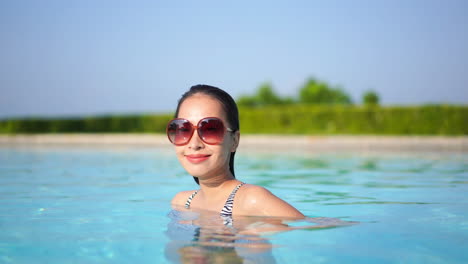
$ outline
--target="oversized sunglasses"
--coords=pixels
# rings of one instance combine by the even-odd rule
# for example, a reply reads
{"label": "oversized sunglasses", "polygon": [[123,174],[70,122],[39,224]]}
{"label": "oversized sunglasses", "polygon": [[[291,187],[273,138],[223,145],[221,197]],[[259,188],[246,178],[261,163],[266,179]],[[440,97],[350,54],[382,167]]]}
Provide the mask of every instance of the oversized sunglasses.
{"label": "oversized sunglasses", "polygon": [[233,130],[225,127],[221,119],[214,117],[208,117],[200,120],[196,126],[192,125],[190,121],[185,119],[179,118],[174,119],[169,122],[166,129],[167,135],[170,142],[177,146],[180,146],[188,144],[193,135],[196,128],[198,135],[203,142],[210,145],[215,145],[220,144],[223,140],[224,136],[226,132],[233,132]]}

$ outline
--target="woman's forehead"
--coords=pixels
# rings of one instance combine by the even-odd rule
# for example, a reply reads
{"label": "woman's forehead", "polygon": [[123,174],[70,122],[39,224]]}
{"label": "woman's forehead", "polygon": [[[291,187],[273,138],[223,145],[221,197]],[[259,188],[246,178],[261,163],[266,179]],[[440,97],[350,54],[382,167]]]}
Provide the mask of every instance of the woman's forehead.
{"label": "woman's forehead", "polygon": [[194,121],[190,119],[196,119],[195,122],[205,117],[217,117],[225,120],[225,114],[221,103],[216,99],[210,96],[202,94],[196,94],[189,97],[183,101],[179,109],[178,118],[185,118]]}

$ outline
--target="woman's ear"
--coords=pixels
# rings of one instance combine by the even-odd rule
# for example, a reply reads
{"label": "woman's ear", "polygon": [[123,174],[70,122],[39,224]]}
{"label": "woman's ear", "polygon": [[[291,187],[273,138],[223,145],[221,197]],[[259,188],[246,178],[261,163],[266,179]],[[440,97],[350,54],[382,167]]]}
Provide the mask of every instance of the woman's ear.
{"label": "woman's ear", "polygon": [[239,144],[240,136],[240,132],[238,131],[236,131],[232,133],[233,135],[233,143],[231,148],[231,152],[235,152],[237,149]]}

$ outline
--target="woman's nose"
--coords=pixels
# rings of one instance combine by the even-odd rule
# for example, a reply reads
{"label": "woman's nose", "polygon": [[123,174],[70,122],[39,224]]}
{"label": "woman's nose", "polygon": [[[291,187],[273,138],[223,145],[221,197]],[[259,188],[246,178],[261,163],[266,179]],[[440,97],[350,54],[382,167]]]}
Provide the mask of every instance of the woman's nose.
{"label": "woman's nose", "polygon": [[195,130],[193,135],[191,139],[190,140],[189,144],[189,148],[196,150],[204,148],[204,144],[200,137],[199,138],[198,132],[199,131]]}

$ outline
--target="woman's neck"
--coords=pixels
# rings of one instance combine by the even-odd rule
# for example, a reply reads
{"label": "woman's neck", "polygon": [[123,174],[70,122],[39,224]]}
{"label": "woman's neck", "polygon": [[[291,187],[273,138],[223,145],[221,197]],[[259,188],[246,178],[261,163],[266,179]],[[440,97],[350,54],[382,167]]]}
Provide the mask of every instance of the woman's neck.
{"label": "woman's neck", "polygon": [[219,175],[208,179],[199,179],[200,188],[203,193],[208,196],[217,196],[214,194],[219,194],[219,190],[221,190],[225,185],[229,185],[230,182],[235,181],[236,181],[234,176],[233,176],[231,172],[227,172],[229,173]]}

